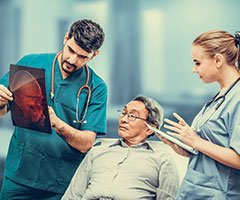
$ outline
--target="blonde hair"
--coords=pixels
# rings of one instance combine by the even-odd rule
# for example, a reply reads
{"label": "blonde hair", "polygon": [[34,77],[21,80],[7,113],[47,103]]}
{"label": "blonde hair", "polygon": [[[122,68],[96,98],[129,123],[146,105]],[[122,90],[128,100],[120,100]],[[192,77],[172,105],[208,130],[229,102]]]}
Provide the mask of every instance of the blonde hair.
{"label": "blonde hair", "polygon": [[220,30],[210,30],[200,35],[193,41],[193,45],[198,45],[203,47],[210,58],[212,58],[218,53],[219,53],[225,56],[226,60],[226,62],[230,65],[234,65],[239,68],[240,63],[239,52],[239,44],[236,43],[235,37],[226,31]]}

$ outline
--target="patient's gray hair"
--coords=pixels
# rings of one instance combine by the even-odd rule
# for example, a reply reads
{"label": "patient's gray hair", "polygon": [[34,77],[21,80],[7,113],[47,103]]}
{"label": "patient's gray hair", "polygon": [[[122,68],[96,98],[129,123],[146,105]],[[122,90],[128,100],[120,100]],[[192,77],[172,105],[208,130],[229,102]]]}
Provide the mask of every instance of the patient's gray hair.
{"label": "patient's gray hair", "polygon": [[149,97],[140,95],[133,99],[133,101],[138,101],[142,102],[145,106],[145,107],[148,111],[148,116],[146,121],[151,125],[155,125],[159,130],[163,123],[164,110],[160,104],[155,100]]}

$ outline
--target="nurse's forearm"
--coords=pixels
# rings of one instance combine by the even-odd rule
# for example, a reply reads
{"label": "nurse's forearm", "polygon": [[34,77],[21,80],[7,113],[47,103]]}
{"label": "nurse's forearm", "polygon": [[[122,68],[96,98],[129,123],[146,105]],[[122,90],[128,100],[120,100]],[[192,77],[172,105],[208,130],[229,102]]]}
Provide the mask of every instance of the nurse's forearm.
{"label": "nurse's forearm", "polygon": [[240,155],[238,154],[233,150],[232,149],[223,147],[215,144],[203,139],[201,139],[195,148],[199,151],[210,157],[215,160],[225,165],[236,169],[240,169]]}
{"label": "nurse's forearm", "polygon": [[81,131],[74,128],[69,125],[63,121],[59,119],[59,122],[53,127],[59,135],[63,137],[65,141],[73,147],[84,153],[85,152],[87,152],[92,146],[94,142],[96,137],[96,133],[94,132],[85,130]]}

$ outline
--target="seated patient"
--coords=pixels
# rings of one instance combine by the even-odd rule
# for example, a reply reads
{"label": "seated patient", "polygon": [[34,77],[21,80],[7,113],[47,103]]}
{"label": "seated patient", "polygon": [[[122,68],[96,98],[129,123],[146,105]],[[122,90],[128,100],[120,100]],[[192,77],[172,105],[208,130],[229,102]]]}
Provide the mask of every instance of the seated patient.
{"label": "seated patient", "polygon": [[163,118],[163,109],[156,101],[148,97],[138,96],[127,104],[121,112],[118,128],[118,133],[121,138],[110,145],[105,145],[93,147],[82,162],[72,179],[70,184],[63,197],[62,200],[77,199],[87,200],[94,199],[135,200],[144,199],[159,199],[166,200],[175,199],[179,184],[179,179],[176,166],[172,157],[166,150],[156,149],[152,146],[146,140],[153,132],[147,128],[146,123],[156,127],[160,128]]}

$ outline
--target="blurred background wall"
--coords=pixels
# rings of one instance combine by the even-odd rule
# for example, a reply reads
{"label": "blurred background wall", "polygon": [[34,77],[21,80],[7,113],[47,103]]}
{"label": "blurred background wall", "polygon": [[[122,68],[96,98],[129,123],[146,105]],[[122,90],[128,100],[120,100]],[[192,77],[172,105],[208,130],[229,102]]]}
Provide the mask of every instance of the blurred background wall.
{"label": "blurred background wall", "polygon": [[[218,89],[215,84],[205,85],[192,72],[191,43],[196,36],[210,29],[224,29],[233,34],[240,29],[239,23],[240,13],[240,1],[236,0],[160,0],[33,0],[0,0],[0,77],[8,71],[10,63],[16,63],[19,58],[29,53],[55,52],[62,49],[63,36],[73,21],[79,19],[88,18],[99,23],[104,29],[107,37],[99,55],[89,64],[106,81],[109,90],[108,111],[108,137],[117,137],[117,123],[118,115],[116,110],[122,108],[127,102],[138,94],[148,95],[156,99],[164,106],[166,117],[172,118],[172,112],[178,112],[190,124],[194,116],[207,99],[211,98]],[[0,152],[6,153],[9,139],[13,127],[9,113],[5,118],[0,119]]]}

